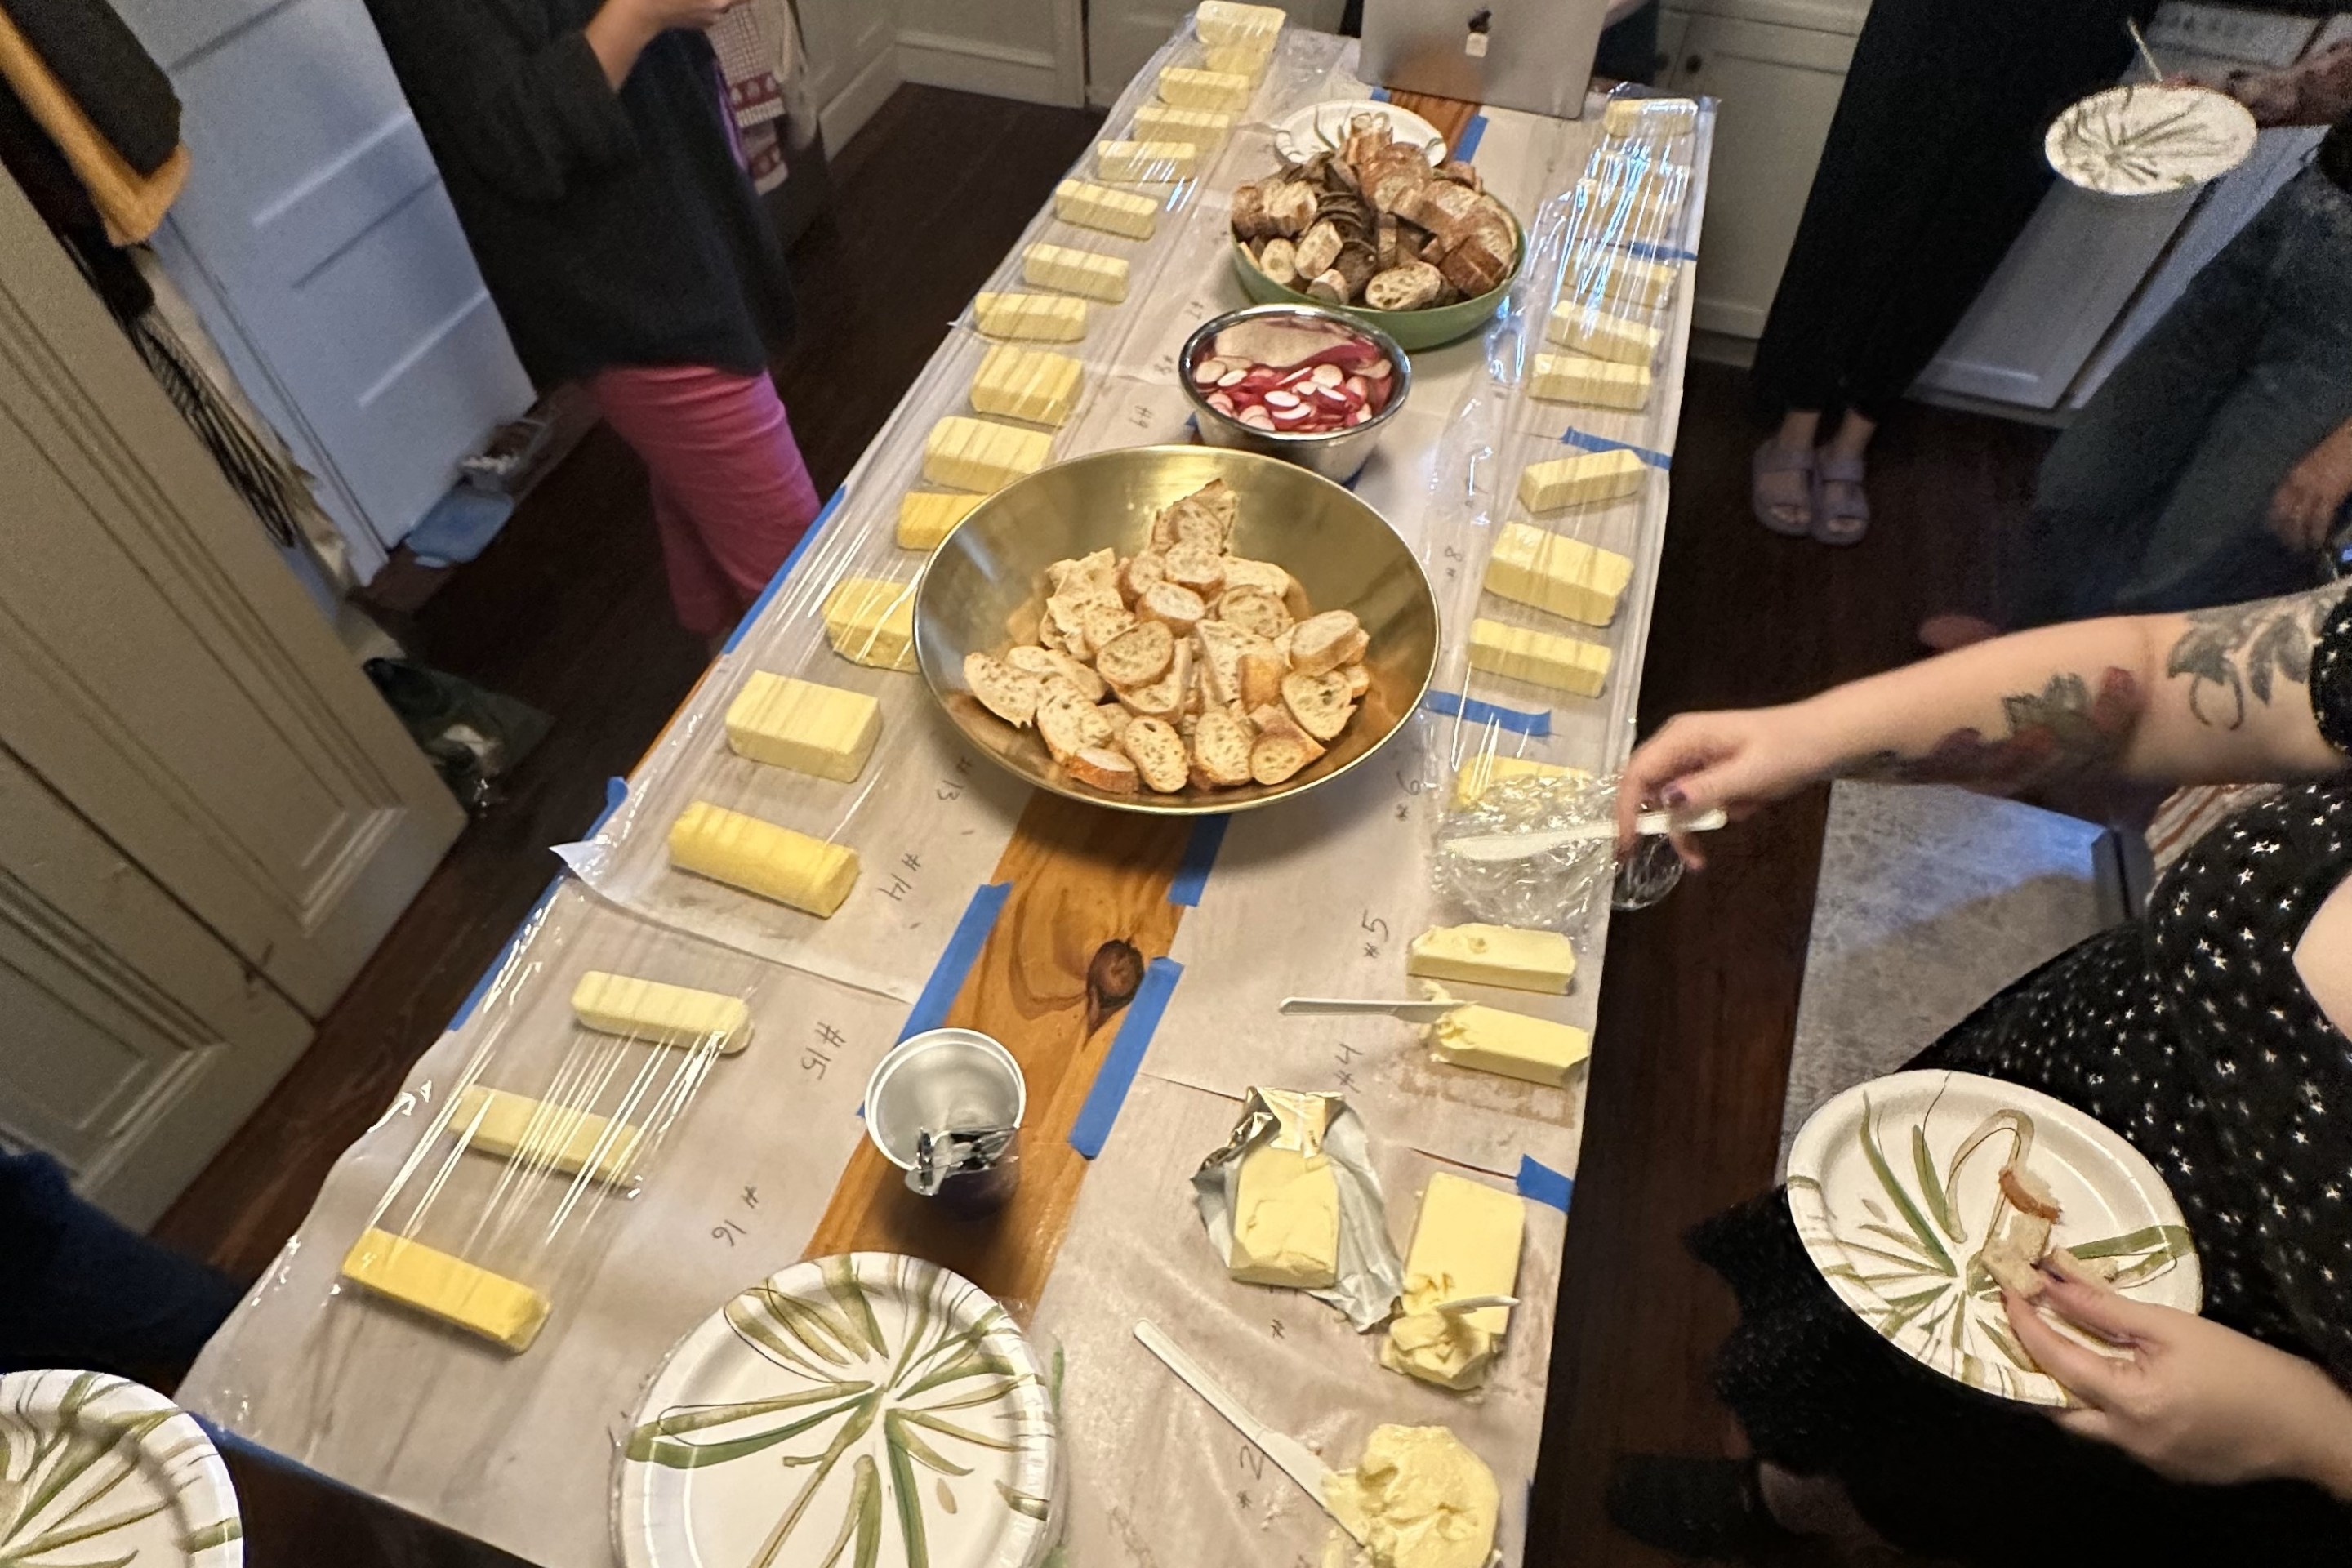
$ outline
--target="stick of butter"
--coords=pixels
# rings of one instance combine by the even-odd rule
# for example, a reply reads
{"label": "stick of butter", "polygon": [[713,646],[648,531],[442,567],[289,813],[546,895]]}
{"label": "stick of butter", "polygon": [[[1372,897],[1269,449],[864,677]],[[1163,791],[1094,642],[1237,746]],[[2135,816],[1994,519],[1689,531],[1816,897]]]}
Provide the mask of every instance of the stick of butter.
{"label": "stick of butter", "polygon": [[1141,139],[1188,142],[1202,153],[1222,144],[1234,126],[1234,115],[1206,110],[1183,109],[1159,103],[1145,103],[1136,108],[1134,127],[1136,135]]}
{"label": "stick of butter", "polygon": [[519,1352],[529,1348],[550,1313],[550,1301],[539,1291],[417,1242],[373,1227],[362,1232],[346,1255],[341,1271],[343,1277],[364,1289],[415,1309]]}
{"label": "stick of butter", "polygon": [[1306,1289],[1325,1289],[1336,1283],[1339,1224],[1338,1184],[1327,1155],[1319,1150],[1310,1154],[1275,1144],[1262,1144],[1244,1154],[1237,1178],[1229,1275],[1239,1281]]}
{"label": "stick of butter", "polygon": [[1097,143],[1097,169],[1099,179],[1122,184],[1170,184],[1191,178],[1196,167],[1197,151],[1192,143],[1179,141],[1106,141]]}
{"label": "stick of butter", "polygon": [[1473,621],[1467,658],[1475,669],[1561,689],[1584,697],[1597,697],[1603,689],[1612,657],[1607,645],[1478,618]]}
{"label": "stick of butter", "polygon": [[593,970],[581,975],[571,1000],[576,1018],[584,1026],[659,1046],[695,1048],[715,1042],[719,1054],[732,1055],[745,1048],[752,1028],[749,1005],[740,997]]}
{"label": "stick of butter", "polygon": [[1583,771],[1531,759],[1483,752],[1465,761],[1457,771],[1451,810],[1463,811],[1474,806],[1490,785],[1512,777],[1587,777]]}
{"label": "stick of butter", "polygon": [[1649,400],[1654,378],[1648,364],[1626,364],[1574,353],[1538,353],[1528,395],[1538,400],[1582,404],[1631,410],[1642,409]]}
{"label": "stick of butter", "polygon": [[973,297],[974,318],[981,332],[992,338],[1044,342],[1077,342],[1086,335],[1089,306],[1085,300],[1055,294],[982,291]]}
{"label": "stick of butter", "polygon": [[1636,453],[1624,447],[1613,447],[1529,465],[1523,472],[1518,488],[1519,500],[1531,512],[1543,513],[1621,499],[1640,492],[1646,476],[1646,466]]}
{"label": "stick of butter", "polygon": [[913,613],[914,585],[889,580],[850,577],[837,582],[825,596],[820,612],[830,645],[838,655],[858,664],[900,670],[915,669]]}
{"label": "stick of butter", "polygon": [[990,349],[978,368],[971,390],[971,401],[976,412],[1057,427],[1065,423],[1073,410],[1080,387],[1083,368],[1077,360],[1048,351],[1000,344]]}
{"label": "stick of butter", "polygon": [[928,481],[954,489],[990,493],[1045,467],[1050,457],[1052,438],[1047,433],[962,416],[949,416],[939,421],[926,440],[922,474]]}
{"label": "stick of butter", "polygon": [[1330,1511],[1367,1550],[1372,1568],[1483,1568],[1493,1556],[1500,1493],[1491,1468],[1446,1427],[1381,1425],[1370,1432],[1360,1462],[1352,1469],[1334,1470],[1323,1479],[1324,1500]]}
{"label": "stick of butter", "polygon": [[1213,45],[1244,45],[1269,49],[1287,20],[1287,12],[1277,6],[1235,3],[1232,0],[1202,0],[1195,12],[1195,27],[1203,43]]}
{"label": "stick of butter", "polygon": [[1612,618],[1632,575],[1633,563],[1627,556],[1520,522],[1510,522],[1497,533],[1484,578],[1485,590],[1591,626],[1606,626]]}
{"label": "stick of butter", "polygon": [[1572,942],[1560,932],[1469,922],[1459,926],[1433,928],[1413,938],[1408,947],[1407,973],[1418,977],[1474,983],[1555,994],[1565,994],[1576,963]]}
{"label": "stick of butter", "polygon": [[[1424,1026],[1424,1037],[1434,1053],[1447,1064],[1550,1086],[1564,1085],[1569,1069],[1590,1056],[1590,1038],[1584,1031],[1572,1026],[1477,1004],[1457,1005],[1434,1024]],[[1450,1000],[1441,987],[1427,985],[1432,1000]]]}
{"label": "stick of butter", "polygon": [[1085,249],[1037,241],[1024,250],[1024,281],[1034,287],[1062,290],[1108,303],[1122,303],[1128,293],[1129,268],[1126,258]]}
{"label": "stick of butter", "polygon": [[614,1184],[625,1184],[633,1173],[641,1137],[639,1129],[589,1111],[476,1084],[463,1089],[453,1103],[448,1127],[470,1148],[493,1156],[516,1159],[539,1172],[564,1175],[585,1172],[593,1179]]}
{"label": "stick of butter", "polygon": [[1601,309],[1601,305],[1571,299],[1559,301],[1549,318],[1546,335],[1552,343],[1611,361],[1646,367],[1652,363],[1663,337],[1661,328]]}
{"label": "stick of butter", "polygon": [[1682,204],[1671,178],[1652,177],[1631,186],[1614,185],[1603,180],[1588,177],[1579,180],[1576,191],[1579,237],[1617,244],[1659,244],[1665,239],[1679,217]]}
{"label": "stick of butter", "polygon": [[1669,136],[1694,129],[1698,110],[1696,102],[1686,97],[1613,97],[1605,108],[1602,119],[1604,132],[1614,138],[1638,133]]}
{"label": "stick of butter", "polygon": [[1650,261],[1612,247],[1591,250],[1570,264],[1571,295],[1580,299],[1596,297],[1637,310],[1652,310],[1670,296],[1682,270],[1679,264]]}
{"label": "stick of butter", "polygon": [[1150,240],[1155,229],[1160,205],[1149,197],[1082,181],[1066,179],[1057,184],[1055,195],[1055,214],[1061,221],[1140,240]]}
{"label": "stick of butter", "polygon": [[673,863],[682,869],[709,877],[823,917],[830,917],[845,900],[860,871],[855,849],[815,838],[753,816],[698,801],[689,805],[669,829],[668,847]]}
{"label": "stick of butter", "polygon": [[724,721],[730,749],[750,760],[840,782],[856,781],[878,739],[881,721],[879,704],[869,695],[764,671],[753,671],[727,710]]}
{"label": "stick of butter", "polygon": [[1514,1294],[1524,1232],[1524,1199],[1449,1173],[1433,1173],[1425,1192],[1407,1257],[1402,1302],[1379,1353],[1385,1368],[1451,1389],[1466,1390],[1483,1385],[1507,1327],[1510,1308],[1496,1307],[1449,1315],[1433,1310],[1441,1301],[1473,1296]]}
{"label": "stick of butter", "polygon": [[939,546],[985,497],[978,494],[911,491],[901,499],[896,530],[896,542],[900,548],[928,552]]}
{"label": "stick of butter", "polygon": [[1223,45],[1209,44],[1203,49],[1205,66],[1211,73],[1241,77],[1255,85],[1263,79],[1270,65],[1273,40],[1269,38],[1264,44],[1244,43]]}
{"label": "stick of butter", "polygon": [[1238,115],[1246,110],[1255,93],[1255,85],[1248,77],[1170,65],[1160,71],[1157,88],[1159,98],[1171,105]]}

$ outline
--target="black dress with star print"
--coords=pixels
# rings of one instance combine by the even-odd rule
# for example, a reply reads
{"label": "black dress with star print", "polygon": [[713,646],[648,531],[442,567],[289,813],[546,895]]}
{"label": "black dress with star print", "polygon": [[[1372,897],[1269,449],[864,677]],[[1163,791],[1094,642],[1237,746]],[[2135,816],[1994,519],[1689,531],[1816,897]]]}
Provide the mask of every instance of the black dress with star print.
{"label": "black dress with star print", "polygon": [[[2352,777],[2286,789],[2210,832],[2158,886],[2145,918],[2094,937],[2008,987],[1908,1065],[1968,1070],[2032,1086],[2086,1111],[2126,1138],[2157,1166],[2179,1204],[2200,1252],[2206,1316],[2315,1362],[2352,1388],[2352,1040],[2323,1013],[2298,974],[2294,953],[2318,907],[2352,875]],[[2007,1568],[2041,1562],[2352,1564],[2352,1510],[2300,1481],[2199,1488],[2165,1481],[2114,1448],[2069,1435],[2042,1413],[1964,1388],[1895,1350],[1830,1293],[1801,1246],[1779,1191],[1700,1226],[1692,1247],[1738,1293],[1742,1320],[1717,1356],[1716,1384],[1760,1457],[1794,1472],[1838,1477],[1873,1527],[1907,1552]],[[2310,695],[2324,735],[2352,755],[2352,596],[2332,614],[2315,654]]]}

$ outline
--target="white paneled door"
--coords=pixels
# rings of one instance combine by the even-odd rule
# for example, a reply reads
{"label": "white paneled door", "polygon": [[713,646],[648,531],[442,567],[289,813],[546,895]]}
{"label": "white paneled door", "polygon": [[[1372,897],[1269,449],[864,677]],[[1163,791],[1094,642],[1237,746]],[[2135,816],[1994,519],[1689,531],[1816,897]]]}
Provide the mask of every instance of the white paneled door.
{"label": "white paneled door", "polygon": [[349,533],[363,568],[402,538],[456,479],[456,465],[499,423],[529,406],[532,394],[479,277],[434,165],[361,0],[116,0],[119,10],[169,73],[181,97],[193,172],[160,247],[260,404],[329,488],[323,500]]}

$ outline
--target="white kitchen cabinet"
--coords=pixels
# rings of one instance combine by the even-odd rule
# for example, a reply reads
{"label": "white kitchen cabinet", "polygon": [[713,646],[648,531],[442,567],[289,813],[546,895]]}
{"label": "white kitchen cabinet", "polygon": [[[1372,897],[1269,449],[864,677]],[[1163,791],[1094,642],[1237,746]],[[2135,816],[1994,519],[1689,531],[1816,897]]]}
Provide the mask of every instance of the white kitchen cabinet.
{"label": "white kitchen cabinet", "polygon": [[[1661,38],[1676,40],[1660,86],[1718,100],[1708,195],[1696,285],[1695,324],[1701,330],[1751,339],[1760,334],[1782,271],[1855,46],[1852,35],[1721,14],[1671,12],[1662,16]],[[1832,5],[1810,7],[1826,20],[1851,14]]]}

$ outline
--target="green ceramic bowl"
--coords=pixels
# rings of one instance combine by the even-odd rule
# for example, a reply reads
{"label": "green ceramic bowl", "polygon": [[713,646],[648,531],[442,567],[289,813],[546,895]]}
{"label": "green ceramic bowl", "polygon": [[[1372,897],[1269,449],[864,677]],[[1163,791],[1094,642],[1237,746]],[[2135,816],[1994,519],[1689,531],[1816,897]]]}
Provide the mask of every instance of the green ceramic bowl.
{"label": "green ceramic bowl", "polygon": [[1254,302],[1303,304],[1355,318],[1385,332],[1403,350],[1413,352],[1443,346],[1475,333],[1491,320],[1517,279],[1526,260],[1524,229],[1513,216],[1515,258],[1510,273],[1496,288],[1482,295],[1441,307],[1402,311],[1379,310],[1354,304],[1336,305],[1275,282],[1259,269],[1238,239],[1231,241],[1232,264],[1244,291]]}

